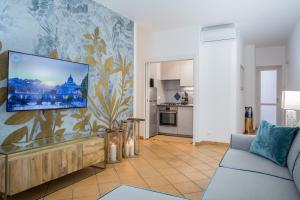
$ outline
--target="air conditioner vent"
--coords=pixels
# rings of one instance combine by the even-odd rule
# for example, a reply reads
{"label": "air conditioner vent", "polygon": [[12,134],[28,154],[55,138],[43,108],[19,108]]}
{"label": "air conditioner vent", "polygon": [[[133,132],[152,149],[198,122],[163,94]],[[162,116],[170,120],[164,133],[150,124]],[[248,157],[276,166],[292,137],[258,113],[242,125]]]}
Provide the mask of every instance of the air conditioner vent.
{"label": "air conditioner vent", "polygon": [[204,42],[222,41],[223,40],[236,39],[236,32],[235,25],[233,24],[222,24],[224,25],[220,25],[203,27],[201,31],[201,41]]}

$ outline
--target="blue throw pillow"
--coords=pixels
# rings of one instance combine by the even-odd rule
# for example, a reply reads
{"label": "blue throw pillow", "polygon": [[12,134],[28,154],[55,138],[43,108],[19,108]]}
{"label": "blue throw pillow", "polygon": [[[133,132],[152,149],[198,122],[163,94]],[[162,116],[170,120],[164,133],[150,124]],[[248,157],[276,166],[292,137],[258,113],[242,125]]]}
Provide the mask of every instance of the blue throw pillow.
{"label": "blue throw pillow", "polygon": [[250,148],[250,152],[257,154],[266,158],[270,160],[283,167],[286,166],[288,153],[294,139],[298,131],[298,127],[293,128],[291,127],[282,127],[273,125],[263,120],[260,125],[255,138],[252,142]]}

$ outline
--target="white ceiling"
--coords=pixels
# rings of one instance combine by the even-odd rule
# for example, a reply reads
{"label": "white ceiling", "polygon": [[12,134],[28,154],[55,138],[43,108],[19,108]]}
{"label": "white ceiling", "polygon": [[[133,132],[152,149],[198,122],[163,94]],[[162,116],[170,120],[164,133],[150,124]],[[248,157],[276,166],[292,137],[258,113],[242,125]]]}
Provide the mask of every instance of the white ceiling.
{"label": "white ceiling", "polygon": [[95,0],[103,5],[131,19],[145,27],[149,31],[160,31],[198,25],[203,26],[214,25],[226,23],[236,23],[240,29],[243,37],[248,44],[253,43],[258,46],[279,45],[284,45],[293,27],[300,15],[300,0]]}

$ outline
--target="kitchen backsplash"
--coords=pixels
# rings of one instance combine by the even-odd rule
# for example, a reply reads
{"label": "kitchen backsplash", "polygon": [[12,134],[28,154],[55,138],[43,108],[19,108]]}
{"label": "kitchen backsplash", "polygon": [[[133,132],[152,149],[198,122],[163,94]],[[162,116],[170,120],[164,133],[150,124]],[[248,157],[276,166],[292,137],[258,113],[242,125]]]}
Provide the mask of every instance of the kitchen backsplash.
{"label": "kitchen backsplash", "polygon": [[179,103],[183,101],[182,98],[179,98],[179,100],[176,100],[175,96],[177,92],[181,97],[183,96],[185,91],[188,93],[189,100],[188,102],[189,104],[193,104],[193,87],[181,87],[180,85],[180,81],[178,80],[164,80],[157,84],[158,94],[158,103],[172,102],[173,103]]}

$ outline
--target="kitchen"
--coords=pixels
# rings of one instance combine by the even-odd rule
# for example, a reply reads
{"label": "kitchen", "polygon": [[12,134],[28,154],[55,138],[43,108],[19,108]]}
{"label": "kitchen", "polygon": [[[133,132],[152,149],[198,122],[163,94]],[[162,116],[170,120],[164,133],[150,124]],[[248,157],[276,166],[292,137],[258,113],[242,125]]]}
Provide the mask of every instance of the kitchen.
{"label": "kitchen", "polygon": [[148,79],[147,88],[147,109],[148,129],[149,137],[157,135],[167,135],[179,137],[186,137],[193,138],[193,64],[193,60],[176,60],[174,61],[169,61],[149,63],[148,66],[147,81]]}

